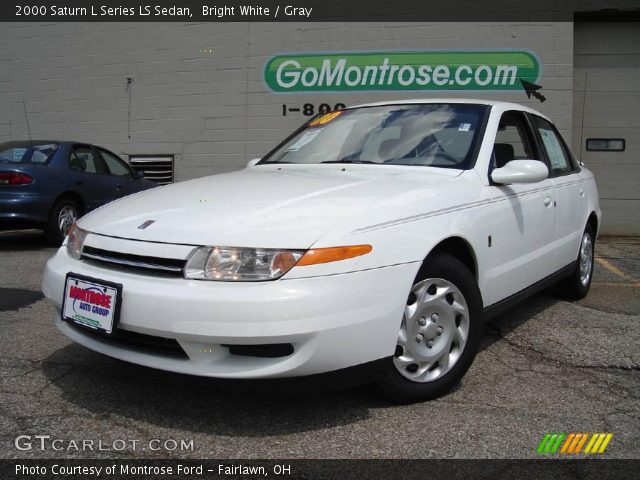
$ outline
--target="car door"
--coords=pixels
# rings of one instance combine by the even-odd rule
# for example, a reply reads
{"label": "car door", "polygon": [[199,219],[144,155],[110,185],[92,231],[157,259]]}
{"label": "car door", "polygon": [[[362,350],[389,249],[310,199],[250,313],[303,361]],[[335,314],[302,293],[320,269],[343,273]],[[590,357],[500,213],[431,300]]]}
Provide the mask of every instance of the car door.
{"label": "car door", "polygon": [[[553,253],[555,234],[556,213],[553,183],[549,178],[536,183],[522,184],[498,185],[491,181],[489,188],[493,206],[491,224],[488,229],[491,236],[492,265],[488,268],[486,281],[490,283],[493,291],[500,292],[503,298],[518,292],[553,273],[554,264]],[[527,159],[543,161],[532,133],[530,124],[525,114],[520,111],[506,111],[501,116],[494,146],[493,156],[489,170],[489,180],[493,169],[502,167],[512,160]]]}
{"label": "car door", "polygon": [[73,178],[73,186],[81,195],[85,204],[85,211],[89,211],[94,209],[109,201],[112,187],[104,174],[105,167],[92,146],[80,144],[74,144],[70,151],[68,162],[71,177]]}
{"label": "car door", "polygon": [[115,194],[117,198],[137,192],[141,189],[133,172],[130,167],[115,154],[105,149],[98,147],[96,147],[101,157],[104,162],[115,189]]}
{"label": "car door", "polygon": [[550,177],[554,186],[556,201],[556,230],[555,269],[558,270],[576,260],[581,238],[583,233],[588,212],[588,204],[585,184],[586,178],[580,173],[580,169],[563,139],[555,127],[547,120],[537,115],[530,115],[539,146],[546,157],[550,172]]}

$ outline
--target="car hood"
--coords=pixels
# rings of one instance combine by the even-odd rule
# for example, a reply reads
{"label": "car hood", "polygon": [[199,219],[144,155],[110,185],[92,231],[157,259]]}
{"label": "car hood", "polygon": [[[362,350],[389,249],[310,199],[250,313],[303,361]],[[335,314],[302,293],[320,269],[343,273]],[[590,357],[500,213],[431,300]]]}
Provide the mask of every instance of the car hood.
{"label": "car hood", "polygon": [[[120,199],[94,211],[80,220],[79,226],[94,233],[117,237],[141,240],[184,244],[274,248],[307,248],[333,229],[346,223],[352,230],[395,217],[403,205],[427,194],[434,195],[441,185],[460,174],[460,171],[425,167],[405,167],[362,165],[265,165],[234,172],[187,181],[149,190]],[[150,220],[154,221],[145,228],[140,227]]]}

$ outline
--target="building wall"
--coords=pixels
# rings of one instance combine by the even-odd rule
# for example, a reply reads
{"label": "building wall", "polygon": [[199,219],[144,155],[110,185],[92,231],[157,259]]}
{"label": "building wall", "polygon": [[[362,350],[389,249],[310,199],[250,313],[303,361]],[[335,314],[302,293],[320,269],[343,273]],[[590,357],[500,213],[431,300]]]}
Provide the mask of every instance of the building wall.
{"label": "building wall", "polygon": [[[640,235],[640,29],[640,22],[618,22],[589,22],[576,24],[575,33],[574,98],[574,119],[573,138],[574,150],[595,176],[598,186],[603,217],[602,231],[608,234]],[[621,139],[625,141],[625,151],[588,151],[585,146],[589,138],[606,138]]]}
{"label": "building wall", "polygon": [[[547,101],[528,100],[524,92],[476,92],[447,95],[509,100],[529,104],[553,118],[567,139],[572,128],[573,74],[573,23],[528,23],[514,23],[212,23],[190,24],[164,23],[63,23],[3,24],[0,33],[0,141],[27,138],[26,106],[33,138],[71,139],[99,144],[125,157],[134,154],[175,154],[176,181],[243,168],[247,160],[264,154],[307,118],[300,114],[282,115],[282,104],[301,107],[304,103],[354,104],[391,99],[416,98],[422,95],[412,92],[277,94],[270,92],[262,79],[264,64],[278,53],[377,50],[482,49],[529,49],[536,53],[543,66],[541,81]],[[432,91],[422,96],[436,96]]]}

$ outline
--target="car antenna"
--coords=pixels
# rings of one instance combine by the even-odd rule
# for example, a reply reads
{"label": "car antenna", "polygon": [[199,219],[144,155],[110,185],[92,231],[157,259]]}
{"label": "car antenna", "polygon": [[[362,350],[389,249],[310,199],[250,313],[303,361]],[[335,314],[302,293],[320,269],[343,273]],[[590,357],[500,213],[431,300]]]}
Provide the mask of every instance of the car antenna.
{"label": "car antenna", "polygon": [[33,148],[33,143],[30,129],[30,125],[29,121],[28,112],[27,112],[25,100],[23,98],[23,106],[26,120],[27,126],[28,131],[29,141],[31,145],[31,148]]}

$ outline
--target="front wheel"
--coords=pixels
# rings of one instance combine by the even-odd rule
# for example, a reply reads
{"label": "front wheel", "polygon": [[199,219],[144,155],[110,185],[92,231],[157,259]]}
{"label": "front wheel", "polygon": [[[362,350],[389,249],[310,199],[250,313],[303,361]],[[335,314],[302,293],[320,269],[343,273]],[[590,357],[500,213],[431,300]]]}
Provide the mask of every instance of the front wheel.
{"label": "front wheel", "polygon": [[409,293],[398,335],[395,355],[382,369],[378,384],[385,395],[396,402],[407,403],[435,398],[447,392],[460,381],[470,366],[478,350],[483,331],[481,295],[474,277],[464,264],[454,257],[447,254],[437,254],[425,261]]}

